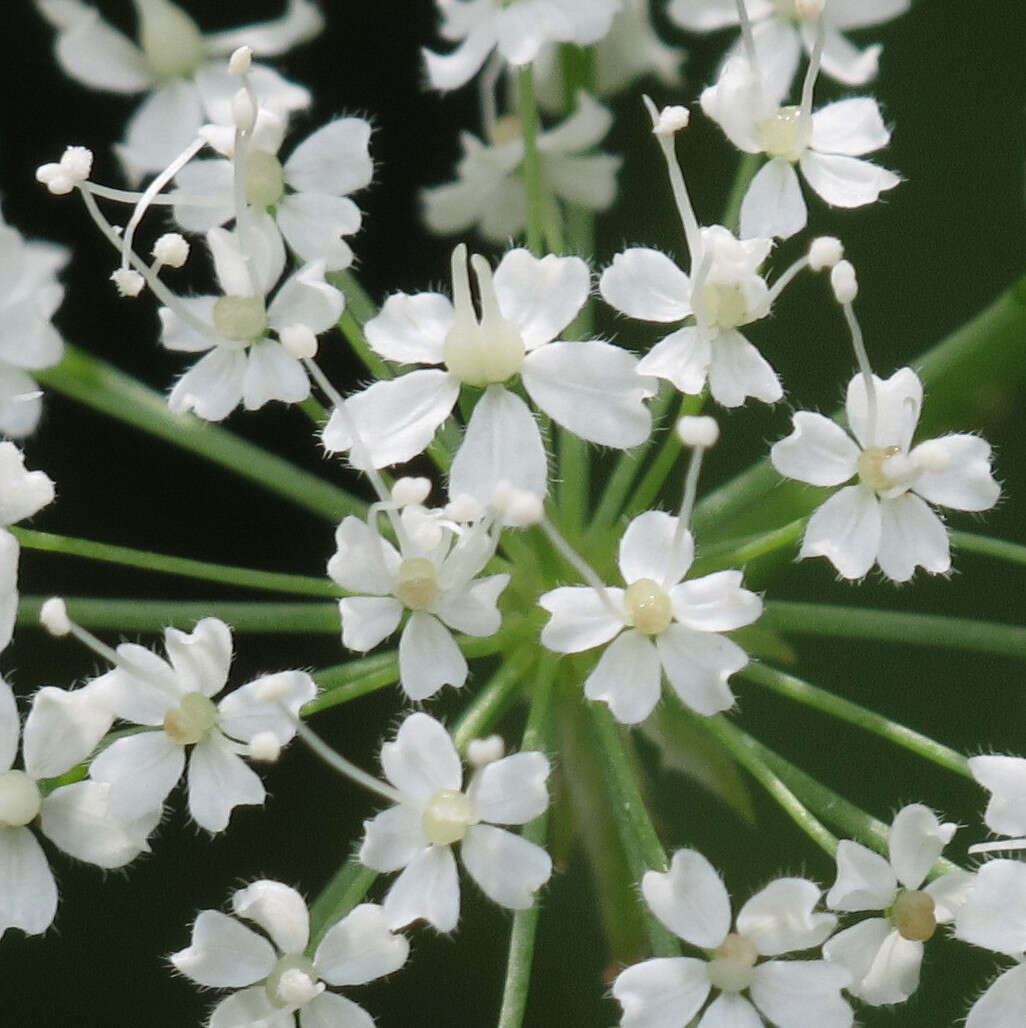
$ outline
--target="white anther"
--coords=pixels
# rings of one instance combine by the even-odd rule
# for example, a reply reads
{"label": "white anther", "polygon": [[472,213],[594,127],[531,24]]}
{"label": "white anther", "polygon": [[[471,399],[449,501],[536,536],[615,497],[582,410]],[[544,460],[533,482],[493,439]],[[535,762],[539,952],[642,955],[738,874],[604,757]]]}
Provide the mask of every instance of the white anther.
{"label": "white anther", "polygon": [[840,241],[834,237],[825,236],[815,238],[810,245],[808,255],[810,269],[815,272],[833,268],[843,257],[843,246]]}
{"label": "white anther", "polygon": [[244,45],[236,49],[230,56],[228,68],[231,75],[240,78],[248,73],[251,67],[253,54],[253,49],[249,46]]}
{"label": "white anther", "polygon": [[690,118],[688,108],[678,105],[672,105],[661,108],[653,127],[653,134],[665,136],[672,135],[688,126]]}
{"label": "white anther", "polygon": [[85,181],[89,178],[93,159],[92,151],[87,148],[78,146],[70,146],[65,149],[59,162],[44,164],[36,170],[36,180],[47,186],[50,192],[56,195],[63,195],[75,188],[78,183]]}
{"label": "white anther", "polygon": [[279,333],[279,338],[282,346],[289,355],[299,360],[312,358],[316,355],[318,347],[316,336],[308,326],[301,324],[297,324],[284,327]]}
{"label": "white anther", "polygon": [[72,629],[72,624],[67,612],[65,602],[60,597],[52,597],[45,601],[40,609],[39,618],[41,624],[51,635],[59,637],[69,635]]}
{"label": "white anther", "polygon": [[162,265],[180,269],[185,263],[190,251],[189,244],[180,233],[166,233],[158,238],[155,243],[152,252],[155,259]]}
{"label": "white anther", "polygon": [[134,297],[139,295],[145,284],[143,276],[138,272],[132,269],[123,267],[115,270],[110,276],[116,287],[120,297]]}
{"label": "white anther", "polygon": [[504,741],[499,735],[494,734],[487,737],[473,739],[468,743],[466,754],[468,763],[475,769],[479,769],[502,758],[505,752]]}
{"label": "white anther", "polygon": [[391,491],[391,496],[394,503],[400,507],[423,504],[429,495],[432,487],[430,479],[423,477],[404,476],[396,480]]}
{"label": "white anther", "polygon": [[841,260],[831,270],[830,278],[831,286],[838,302],[842,304],[849,304],[853,302],[859,291],[854,266],[848,260]]}
{"label": "white anther", "polygon": [[716,420],[709,416],[689,416],[685,415],[678,420],[676,427],[677,433],[684,445],[694,448],[700,447],[706,449],[711,448],[719,439],[719,429]]}

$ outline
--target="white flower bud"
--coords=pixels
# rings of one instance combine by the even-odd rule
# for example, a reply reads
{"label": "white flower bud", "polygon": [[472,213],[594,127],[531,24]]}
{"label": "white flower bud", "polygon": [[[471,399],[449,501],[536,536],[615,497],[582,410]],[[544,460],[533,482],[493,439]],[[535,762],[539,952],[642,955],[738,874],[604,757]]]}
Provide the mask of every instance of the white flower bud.
{"label": "white flower bud", "polygon": [[42,604],[39,615],[40,622],[51,635],[59,637],[69,635],[72,629],[72,624],[67,613],[65,602],[60,597],[51,597]]}
{"label": "white flower bud", "polygon": [[250,46],[243,45],[236,49],[231,55],[228,66],[230,74],[235,77],[242,77],[248,73],[252,64],[253,50]]}
{"label": "white flower bud", "polygon": [[431,490],[431,482],[428,478],[420,477],[405,476],[397,479],[392,487],[391,498],[399,507],[422,504],[427,498]]}
{"label": "white flower bud", "polygon": [[139,295],[145,284],[143,276],[138,272],[132,269],[123,267],[117,269],[111,274],[110,278],[114,283],[121,297],[134,297]]}
{"label": "white flower bud", "polygon": [[853,265],[848,260],[841,260],[831,269],[830,281],[837,301],[842,304],[851,304],[858,294],[858,286]]}
{"label": "white flower bud", "polygon": [[253,99],[247,90],[243,88],[238,90],[233,97],[231,103],[233,121],[237,129],[242,132],[248,132],[252,130],[255,124],[257,111]]}
{"label": "white flower bud", "polygon": [[468,762],[474,769],[479,769],[502,758],[505,752],[504,741],[499,735],[494,734],[487,737],[473,739],[468,743],[466,753]]}
{"label": "white flower bud", "polygon": [[839,240],[833,237],[825,236],[815,238],[810,245],[808,255],[810,269],[815,272],[833,268],[843,257],[843,246]]}
{"label": "white flower bud", "polygon": [[154,257],[160,264],[175,268],[181,268],[185,263],[189,254],[189,245],[182,235],[178,233],[166,233],[156,240],[152,252]]}
{"label": "white flower bud", "polygon": [[316,336],[308,326],[301,324],[296,324],[284,327],[279,334],[281,344],[287,353],[298,360],[313,358],[316,354],[318,346]]}
{"label": "white flower bud", "polygon": [[715,445],[719,437],[718,425],[714,418],[707,416],[684,416],[677,422],[676,429],[678,435],[685,446],[707,449]]}

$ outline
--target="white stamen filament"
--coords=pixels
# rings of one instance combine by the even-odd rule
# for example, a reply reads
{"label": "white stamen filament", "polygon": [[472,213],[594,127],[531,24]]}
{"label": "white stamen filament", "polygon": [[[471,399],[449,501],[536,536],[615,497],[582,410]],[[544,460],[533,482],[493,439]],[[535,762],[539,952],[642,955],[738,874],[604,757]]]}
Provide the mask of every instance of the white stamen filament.
{"label": "white stamen filament", "polygon": [[770,305],[772,305],[789,283],[804,269],[809,266],[810,262],[809,256],[805,255],[794,262],[780,275],[769,290],[768,300]]}
{"label": "white stamen filament", "polygon": [[865,347],[862,333],[851,303],[843,303],[842,308],[851,335],[853,348],[865,385],[867,400],[867,421],[868,427],[867,440],[871,446],[875,444],[877,423],[877,398],[873,373]]}
{"label": "white stamen filament", "polygon": [[742,39],[747,59],[754,73],[761,83],[762,76],[760,71],[752,26],[747,10],[745,0],[735,0],[738,13]]}
{"label": "white stamen filament", "polygon": [[814,44],[810,56],[810,60],[803,83],[800,109],[802,122],[805,129],[806,139],[811,135],[811,123],[813,96],[815,83],[819,72],[825,40],[825,27],[824,20],[821,16],[816,23],[816,31]]}
{"label": "white stamen filament", "polygon": [[609,595],[605,585],[598,575],[574,549],[546,516],[540,523],[547,536],[557,550],[597,594],[606,609],[619,620],[623,620],[624,612],[615,605]]}
{"label": "white stamen filament", "polygon": [[684,537],[688,532],[697,494],[697,488],[705,447],[697,445],[693,448],[686,475],[682,501],[672,542],[671,557],[664,574],[662,586],[664,590],[669,589],[675,582],[676,570],[679,566]]}

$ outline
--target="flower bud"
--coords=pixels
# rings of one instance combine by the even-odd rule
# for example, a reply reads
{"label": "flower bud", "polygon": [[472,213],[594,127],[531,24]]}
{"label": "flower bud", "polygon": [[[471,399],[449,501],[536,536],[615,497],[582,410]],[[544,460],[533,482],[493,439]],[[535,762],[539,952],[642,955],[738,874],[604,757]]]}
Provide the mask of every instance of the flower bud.
{"label": "flower bud", "polygon": [[39,615],[40,624],[52,635],[58,637],[69,635],[72,629],[72,624],[67,612],[65,602],[60,597],[51,597],[42,604]]}
{"label": "flower bud", "polygon": [[809,248],[808,256],[810,269],[815,272],[833,268],[843,258],[843,246],[839,240],[833,237],[823,236],[813,240]]}
{"label": "flower bud", "polygon": [[678,435],[685,446],[707,449],[715,445],[719,437],[718,425],[714,418],[707,416],[683,416],[677,423],[676,428]]}
{"label": "flower bud", "polygon": [[854,266],[848,260],[841,260],[831,269],[830,281],[837,301],[842,304],[851,304],[859,293]]}

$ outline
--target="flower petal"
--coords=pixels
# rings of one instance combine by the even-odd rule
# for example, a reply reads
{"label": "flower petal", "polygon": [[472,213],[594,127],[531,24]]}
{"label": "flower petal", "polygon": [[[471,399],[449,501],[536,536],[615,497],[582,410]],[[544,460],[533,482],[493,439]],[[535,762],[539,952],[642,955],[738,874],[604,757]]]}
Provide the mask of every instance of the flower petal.
{"label": "flower petal", "polygon": [[0,676],[0,773],[11,769],[17,754],[19,738],[21,731],[21,724],[13,691],[8,683]]}
{"label": "flower petal", "polygon": [[299,323],[309,328],[317,335],[335,326],[341,315],[345,305],[344,294],[324,280],[326,266],[323,260],[304,257],[309,262],[302,266],[284,282],[267,310],[268,323],[279,332]]}
{"label": "flower petal", "polygon": [[880,855],[851,840],[840,840],[836,855],[837,877],[826,898],[827,905],[835,911],[884,910],[893,903],[897,890],[897,877],[889,862]]}
{"label": "flower petal", "polygon": [[243,987],[265,979],[274,967],[277,957],[270,943],[261,936],[235,919],[215,910],[203,910],[194,922],[190,947],[170,955],[170,959],[179,972],[201,985],[216,988]]}
{"label": "flower petal", "polygon": [[295,1021],[292,1013],[287,1010],[283,1012],[271,1005],[267,990],[262,983],[231,994],[222,1000],[214,1007],[206,1024],[206,1028],[237,1028],[257,1024],[264,1028],[295,1028]]}
{"label": "flower petal", "polygon": [[632,519],[625,530],[619,544],[618,563],[625,582],[629,584],[646,578],[659,583],[665,581],[676,583],[682,579],[693,561],[694,545],[690,531],[684,531],[677,550],[673,549],[679,518],[660,511],[647,511]]}
{"label": "flower petal", "polygon": [[497,824],[524,824],[539,816],[548,808],[549,800],[546,782],[551,770],[549,762],[544,753],[529,751],[514,754],[489,763],[474,776],[467,793],[473,814],[477,820]]}
{"label": "flower petal", "polygon": [[218,725],[224,734],[235,740],[249,744],[258,734],[271,733],[281,746],[287,744],[295,735],[295,720],[301,707],[317,695],[317,685],[308,673],[296,670],[291,670],[263,676],[228,693],[218,704]]}
{"label": "flower petal", "polygon": [[412,805],[400,804],[380,813],[375,817],[364,822],[364,838],[359,851],[359,859],[365,866],[380,872],[393,872],[408,865],[420,851],[429,844],[422,827],[422,812]]}
{"label": "flower petal", "polygon": [[539,260],[526,249],[513,249],[505,255],[494,273],[494,286],[501,312],[518,330],[528,351],[551,341],[574,319],[586,301],[590,290],[590,273],[584,261],[576,257],[560,257],[550,254]]}
{"label": "flower petal", "polygon": [[498,597],[508,584],[510,576],[506,573],[487,577],[462,588],[454,588],[439,596],[435,603],[434,612],[449,627],[466,634],[482,637],[494,634],[501,627],[501,615],[496,605]]}
{"label": "flower petal", "polygon": [[852,580],[864,577],[876,561],[881,537],[881,506],[874,492],[860,484],[842,488],[813,512],[806,526],[799,557],[826,556],[842,576]]}
{"label": "flower petal", "polygon": [[350,515],[343,519],[336,531],[336,541],[337,551],[328,562],[328,575],[342,588],[353,593],[389,596],[396,584],[401,557],[392,545],[384,539],[361,518]]}
{"label": "flower petal", "polygon": [[890,139],[890,134],[884,125],[877,102],[869,97],[852,97],[828,104],[813,113],[811,117],[812,131],[810,145],[812,149],[821,153],[857,156],[885,147]]}
{"label": "flower petal", "polygon": [[743,199],[740,211],[740,235],[742,239],[758,237],[770,238],[774,237],[789,238],[801,230],[807,222],[807,209],[802,195],[798,177],[793,166],[783,158],[774,158],[767,162],[754,176]]}
{"label": "flower petal", "polygon": [[[89,685],[71,692],[49,686],[41,689],[34,695],[31,709],[24,728],[23,754],[25,770],[35,779],[59,776],[81,761],[86,760],[112,725],[114,717],[102,689]],[[4,766],[0,751],[0,767]]]}
{"label": "flower petal", "polygon": [[975,882],[957,916],[955,934],[960,940],[1017,958],[1026,950],[1026,864],[1015,860],[997,859],[985,863],[977,872]]}
{"label": "flower petal", "polygon": [[784,877],[774,880],[748,900],[738,913],[736,922],[738,931],[752,942],[761,955],[770,956],[807,949],[821,944],[836,929],[837,919],[833,914],[814,911],[821,894],[819,887],[807,879]]}
{"label": "flower petal", "polygon": [[623,1008],[623,1016],[620,1022],[621,1028],[684,1028],[704,1003],[710,989],[705,962],[694,958],[677,957],[650,959],[629,967],[620,973],[613,984],[612,992]]}
{"label": "flower petal", "polygon": [[[765,1023],[750,1002],[738,993],[721,993],[709,1007],[699,1022],[699,1028],[764,1028]],[[797,1028],[797,1026],[789,1026],[789,1028]]]}
{"label": "flower petal", "polygon": [[1026,963],[1009,969],[999,976],[976,1002],[969,1012],[966,1022],[966,1028],[1017,1028],[1026,1022]]}
{"label": "flower petal", "polygon": [[169,394],[168,403],[172,412],[179,413],[191,410],[203,419],[210,421],[222,421],[241,403],[248,356],[244,351],[217,346],[201,359],[179,379]]}
{"label": "flower petal", "polygon": [[931,573],[946,573],[951,565],[948,533],[940,519],[921,498],[910,492],[892,499],[882,498],[879,503],[881,525],[879,548],[877,558],[881,571],[894,581],[903,582],[910,579],[919,565]]}
{"label": "flower petal", "polygon": [[420,918],[429,922],[439,932],[449,932],[455,928],[459,917],[460,895],[456,864],[450,846],[428,846],[413,859],[391,887],[382,904],[386,922],[391,929],[397,930]]}
{"label": "flower petal", "polygon": [[361,214],[355,203],[345,197],[328,196],[321,193],[305,192],[286,196],[277,206],[276,219],[281,232],[291,249],[305,261],[322,261],[329,272],[349,268],[353,260],[353,250],[342,237],[356,233],[361,226]]}
{"label": "flower petal", "polygon": [[730,928],[730,903],[727,891],[717,871],[703,855],[693,850],[681,849],[674,852],[668,872],[647,871],[642,878],[641,889],[646,902],[657,918],[672,932],[691,944],[706,949],[715,949],[725,940]]}
{"label": "flower petal", "polygon": [[129,119],[124,142],[114,147],[129,180],[137,180],[147,173],[163,170],[192,143],[203,121],[203,116],[199,92],[193,82],[184,80],[169,80],[158,85],[146,98]]}
{"label": "flower petal", "polygon": [[810,187],[827,203],[833,206],[845,208],[855,208],[875,202],[881,193],[898,185],[901,181],[899,176],[870,162],[853,157],[807,151],[800,158],[801,171]]}
{"label": "flower petal", "polygon": [[348,649],[358,652],[366,652],[375,647],[396,630],[402,617],[403,605],[394,597],[354,596],[341,599],[339,603],[343,645]]}
{"label": "flower petal", "polygon": [[774,467],[782,476],[818,486],[835,486],[847,481],[856,473],[860,451],[858,446],[838,424],[818,413],[799,411],[794,414],[792,434],[772,446],[769,456]]}
{"label": "flower petal", "polygon": [[303,953],[309,939],[309,915],[305,900],[296,890],[279,882],[265,879],[256,881],[232,895],[232,909],[237,916],[255,922],[266,932],[279,950],[285,954]]}
{"label": "flower petal", "polygon": [[654,322],[673,322],[681,320],[692,313],[690,280],[671,258],[658,251],[646,248],[630,248],[615,256],[612,263],[602,274],[599,287],[603,299],[618,310],[631,317]]}
{"label": "flower petal", "polygon": [[[1000,496],[1000,487],[991,475],[991,446],[982,438],[966,434],[955,434],[927,441],[914,448],[909,455],[916,465],[925,469],[918,474],[911,488],[930,503],[959,510],[980,511],[992,508]],[[939,467],[944,470],[928,470],[932,467]]]}
{"label": "flower petal", "polygon": [[918,889],[957,830],[957,825],[950,823],[941,823],[933,811],[920,803],[904,806],[895,816],[889,832],[889,850],[891,863],[899,882],[908,889]]}
{"label": "flower petal", "polygon": [[188,769],[188,802],[190,815],[200,826],[213,833],[226,829],[232,810],[239,805],[261,805],[267,795],[259,777],[241,758],[230,750],[226,741],[216,730],[193,748]]}
{"label": "flower petal", "polygon": [[717,402],[727,407],[741,406],[749,396],[767,403],[776,403],[783,395],[782,388],[775,372],[756,347],[739,332],[731,330],[720,333],[713,341],[711,347],[711,362],[708,373],[710,393]]}
{"label": "flower petal", "polygon": [[387,926],[382,908],[374,904],[364,903],[357,906],[326,933],[316,951],[314,963],[318,973],[328,983],[336,986],[359,985],[392,973],[402,967],[409,953],[409,944],[403,936],[393,934]]}
{"label": "flower petal", "polygon": [[167,796],[180,779],[185,765],[184,748],[171,740],[164,731],[150,731],[128,736],[116,740],[94,759],[90,768],[90,777],[96,782],[109,785],[108,802],[112,811],[119,817],[134,819],[143,817],[152,812],[159,813]]}
{"label": "flower petal", "polygon": [[362,188],[370,183],[373,173],[373,165],[369,153],[370,125],[365,119],[354,117],[342,117],[327,123],[306,138],[292,153],[283,168],[286,180],[296,191],[342,196]]}
{"label": "flower petal", "polygon": [[1026,836],[1026,758],[1002,755],[984,755],[969,758],[969,768],[975,780],[992,794],[984,816],[985,823],[994,832],[1010,836]]}
{"label": "flower petal", "polygon": [[40,934],[46,931],[55,916],[58,898],[57,887],[42,849],[30,830],[23,827],[0,826],[0,925],[0,938],[9,927],[19,928],[27,934]]}
{"label": "flower petal", "polygon": [[757,594],[741,587],[742,572],[734,570],[726,570],[681,583],[669,591],[675,618],[683,626],[702,632],[726,632],[750,624],[759,618],[762,612],[762,600]]}
{"label": "flower petal", "polygon": [[810,961],[770,961],[755,968],[750,992],[755,1005],[778,1028],[805,1028],[811,1024],[820,1028],[849,1028],[854,1023],[852,1009],[840,994],[840,990],[849,984],[850,976],[846,969],[822,960]]}
{"label": "flower petal", "polygon": [[393,741],[383,744],[381,752],[381,764],[386,777],[400,792],[425,805],[438,790],[460,790],[462,783],[462,764],[449,734],[439,721],[424,713],[416,712],[406,717]]}
{"label": "flower petal", "polygon": [[388,298],[377,315],[365,324],[365,335],[372,349],[381,356],[400,363],[441,364],[444,359],[444,342],[453,325],[454,313],[452,302],[445,296],[435,293],[406,294],[398,293]]}
{"label": "flower petal", "polygon": [[672,624],[655,639],[663,669],[672,687],[682,701],[697,713],[708,716],[730,708],[735,702],[727,681],[731,675],[748,664],[748,656],[740,646],[731,640],[714,633],[694,631],[679,624]]}
{"label": "flower petal", "polygon": [[495,902],[510,909],[520,910],[532,907],[536,891],[550,879],[553,864],[547,852],[540,846],[503,829],[485,823],[469,827],[461,844],[461,858],[468,872],[485,894]]}
{"label": "flower petal", "polygon": [[687,326],[672,333],[656,344],[638,364],[637,369],[640,374],[667,379],[681,392],[691,395],[702,393],[712,361],[712,341],[693,326]]}
{"label": "flower petal", "polygon": [[401,687],[410,699],[420,701],[433,695],[445,684],[459,688],[465,683],[469,670],[467,662],[448,629],[433,615],[416,610],[410,616],[400,638],[398,654]]}
{"label": "flower petal", "polygon": [[[625,627],[625,620],[611,611],[592,587],[570,586],[551,590],[539,597],[538,604],[553,616],[541,631],[541,643],[557,653],[577,653],[607,642]],[[606,593],[616,607],[622,608],[623,590],[607,588]]]}
{"label": "flower petal", "polygon": [[647,718],[659,700],[661,688],[661,671],[659,654],[649,638],[638,631],[630,629],[613,641],[604,652],[585,682],[584,693],[589,700],[605,702],[618,722],[624,724],[636,724]]}
{"label": "flower petal", "polygon": [[242,381],[242,399],[245,410],[258,410],[271,400],[278,400],[285,403],[298,403],[310,396],[310,383],[302,363],[288,353],[277,341],[263,340],[255,343],[250,347]]}
{"label": "flower petal", "polygon": [[232,639],[230,627],[214,616],[199,620],[190,634],[174,628],[166,629],[164,635],[165,648],[174,670],[182,694],[197,691],[208,697],[216,695],[225,686],[232,657]]}

